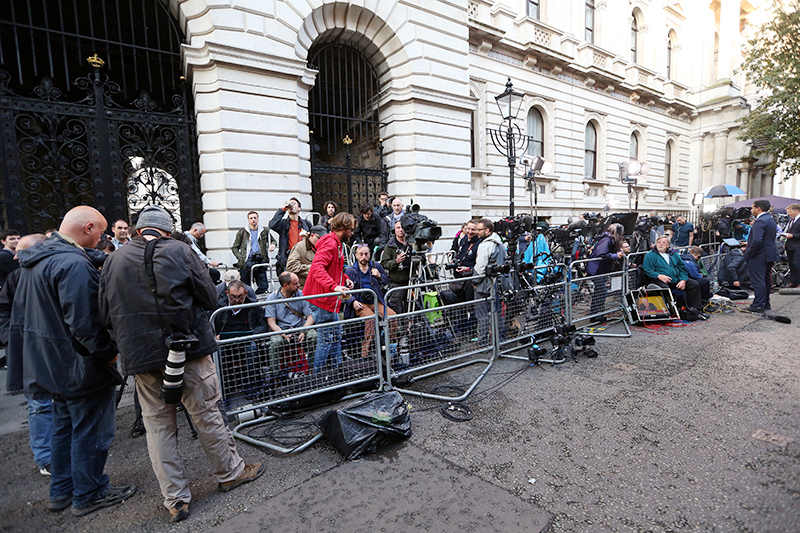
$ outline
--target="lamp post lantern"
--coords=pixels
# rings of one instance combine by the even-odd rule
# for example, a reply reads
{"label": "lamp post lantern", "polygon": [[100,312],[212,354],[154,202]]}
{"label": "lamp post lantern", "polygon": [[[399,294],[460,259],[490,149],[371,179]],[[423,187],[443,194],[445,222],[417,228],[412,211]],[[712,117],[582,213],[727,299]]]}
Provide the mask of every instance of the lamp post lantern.
{"label": "lamp post lantern", "polygon": [[529,137],[521,132],[519,127],[515,122],[525,94],[514,90],[509,76],[504,92],[495,97],[502,119],[506,123],[505,132],[502,124],[496,129],[488,128],[491,140],[498,152],[507,157],[509,169],[509,217],[515,217],[514,198],[514,182],[517,151],[524,152],[529,142]]}

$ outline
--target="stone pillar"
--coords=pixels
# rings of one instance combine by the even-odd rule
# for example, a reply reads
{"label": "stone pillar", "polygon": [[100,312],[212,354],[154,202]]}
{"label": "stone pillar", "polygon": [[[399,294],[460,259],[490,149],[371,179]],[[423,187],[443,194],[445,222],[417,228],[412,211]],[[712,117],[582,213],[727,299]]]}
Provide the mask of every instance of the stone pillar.
{"label": "stone pillar", "polygon": [[714,148],[713,171],[713,184],[724,184],[726,176],[727,152],[728,138],[729,130],[714,132]]}
{"label": "stone pillar", "polygon": [[731,79],[733,75],[733,69],[738,65],[739,51],[739,17],[740,13],[739,0],[720,0],[719,49],[717,75],[717,80],[727,79]]}

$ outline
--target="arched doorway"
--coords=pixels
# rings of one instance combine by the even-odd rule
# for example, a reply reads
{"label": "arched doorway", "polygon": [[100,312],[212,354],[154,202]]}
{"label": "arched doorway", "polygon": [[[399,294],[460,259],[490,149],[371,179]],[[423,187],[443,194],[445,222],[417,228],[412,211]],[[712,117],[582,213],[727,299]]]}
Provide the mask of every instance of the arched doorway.
{"label": "arched doorway", "polygon": [[377,102],[381,86],[375,69],[361,52],[352,46],[334,43],[325,43],[313,46],[309,53],[309,66],[319,72],[309,95],[309,127],[311,134],[311,170],[313,209],[319,213],[327,200],[334,200],[343,210],[357,214],[361,203],[375,203],[379,192],[386,189],[387,173],[384,163]]}
{"label": "arched doorway", "polygon": [[194,121],[181,77],[181,32],[161,0],[116,0],[112,2],[85,0],[5,0],[0,9],[0,227],[33,233],[57,226],[64,212],[77,205],[92,205],[103,213],[110,223],[119,218],[128,218],[147,204],[160,204],[172,212],[177,225],[186,227],[201,216]]}

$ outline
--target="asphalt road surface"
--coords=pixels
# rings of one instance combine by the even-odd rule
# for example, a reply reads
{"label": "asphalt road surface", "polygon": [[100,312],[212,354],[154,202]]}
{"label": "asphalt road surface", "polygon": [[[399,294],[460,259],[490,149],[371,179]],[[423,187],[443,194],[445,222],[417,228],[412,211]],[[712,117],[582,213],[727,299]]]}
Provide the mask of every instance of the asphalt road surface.
{"label": "asphalt road surface", "polygon": [[[665,329],[663,336],[638,329],[630,339],[598,338],[598,359],[579,358],[558,366],[530,367],[519,359],[500,359],[467,402],[476,415],[468,422],[453,422],[440,415],[437,402],[406,395],[412,406],[412,436],[408,440],[356,461],[346,461],[324,439],[301,454],[284,458],[239,441],[240,453],[249,461],[265,461],[268,468],[262,479],[221,495],[197,440],[192,440],[181,416],[180,449],[189,468],[193,498],[189,519],[170,525],[147,455],[145,440],[128,436],[134,413],[129,405],[118,410],[118,432],[106,467],[114,484],[138,483],[139,492],[123,504],[82,518],[45,512],[49,482],[35,470],[25,431],[16,429],[24,415],[24,396],[5,396],[0,404],[0,426],[11,430],[0,436],[0,531],[63,532],[259,531],[294,532],[462,532],[615,531],[800,532],[800,304],[797,296],[773,295],[773,312],[793,319],[789,325],[742,313],[719,315],[690,327]],[[415,383],[419,391],[444,385],[462,386],[472,381],[481,368],[474,366]],[[487,389],[505,382],[503,386],[486,395]]]}

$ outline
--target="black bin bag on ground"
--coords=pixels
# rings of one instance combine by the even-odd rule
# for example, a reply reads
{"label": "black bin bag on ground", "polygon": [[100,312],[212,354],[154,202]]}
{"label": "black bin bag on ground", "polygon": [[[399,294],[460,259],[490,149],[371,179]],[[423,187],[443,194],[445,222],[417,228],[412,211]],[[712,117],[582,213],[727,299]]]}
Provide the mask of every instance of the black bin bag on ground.
{"label": "black bin bag on ground", "polygon": [[409,407],[400,394],[393,392],[372,392],[355,403],[342,409],[325,413],[317,425],[341,454],[349,460],[355,459],[366,453],[372,453],[385,444],[409,437],[411,433]]}

